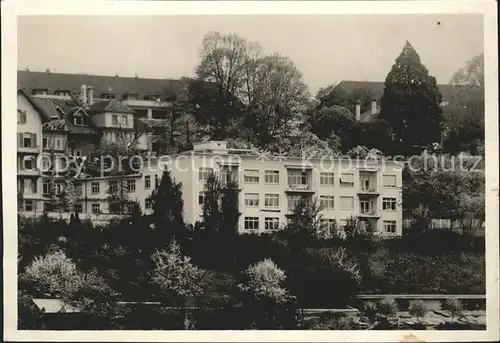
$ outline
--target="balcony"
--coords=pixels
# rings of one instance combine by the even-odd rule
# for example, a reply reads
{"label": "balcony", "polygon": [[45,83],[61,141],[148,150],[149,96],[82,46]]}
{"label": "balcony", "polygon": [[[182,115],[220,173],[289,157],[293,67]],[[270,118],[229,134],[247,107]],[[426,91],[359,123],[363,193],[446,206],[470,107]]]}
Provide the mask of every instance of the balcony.
{"label": "balcony", "polygon": [[312,189],[311,185],[307,184],[288,184],[286,187],[285,191],[287,192],[306,193],[314,193],[314,191]]}
{"label": "balcony", "polygon": [[41,174],[41,170],[38,168],[34,168],[30,169],[18,169],[17,174],[20,176],[40,176]]}
{"label": "balcony", "polygon": [[379,215],[378,215],[376,210],[374,209],[364,210],[362,209],[359,215],[359,217],[366,218],[379,218]]}
{"label": "balcony", "polygon": [[30,154],[36,154],[40,153],[41,150],[39,144],[38,146],[32,147],[25,147],[21,146],[17,148],[17,153],[19,154],[23,153]]}
{"label": "balcony", "polygon": [[358,192],[359,195],[369,195],[378,196],[379,194],[377,187],[372,185],[366,186],[362,184]]}

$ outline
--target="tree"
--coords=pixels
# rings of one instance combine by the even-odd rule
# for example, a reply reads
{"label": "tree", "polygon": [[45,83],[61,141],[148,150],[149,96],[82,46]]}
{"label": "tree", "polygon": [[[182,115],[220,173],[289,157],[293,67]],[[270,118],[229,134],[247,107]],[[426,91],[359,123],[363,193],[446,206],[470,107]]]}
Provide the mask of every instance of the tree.
{"label": "tree", "polygon": [[451,83],[457,85],[467,85],[479,87],[484,88],[484,53],[479,55],[475,56],[470,60],[466,62],[466,66],[460,69],[452,76]]}
{"label": "tree", "polygon": [[206,179],[204,187],[203,208],[203,212],[202,216],[204,229],[211,233],[215,233],[219,231],[222,220],[222,215],[220,207],[221,203],[221,199],[222,187],[220,180],[214,175],[216,174],[212,174]]}
{"label": "tree", "polygon": [[416,301],[411,301],[409,305],[409,313],[417,318],[417,322],[420,322],[420,318],[424,317],[428,310],[426,305],[425,304],[422,300],[414,300]]}
{"label": "tree", "polygon": [[330,158],[339,156],[341,151],[340,146],[340,142],[336,136],[332,134],[327,141],[320,140],[317,136],[310,132],[306,132],[301,135],[299,140],[294,145],[293,143],[288,151],[287,150],[288,155],[292,156],[301,157],[305,159],[320,158]]}
{"label": "tree", "polygon": [[442,304],[442,308],[447,311],[449,311],[452,317],[452,323],[454,323],[456,317],[460,317],[463,313],[463,307],[462,303],[459,299],[455,298],[447,298]]}
{"label": "tree", "polygon": [[215,105],[217,112],[212,113],[213,119],[209,122],[214,128],[213,139],[222,139],[226,137],[232,121],[241,119],[242,112],[237,109],[238,103],[237,99],[242,90],[245,85],[245,74],[249,65],[260,52],[260,48],[257,44],[251,43],[241,38],[234,34],[222,35],[217,32],[208,32],[203,39],[203,45],[200,62],[196,69],[196,75],[199,80],[211,82],[214,86],[215,90]]}
{"label": "tree", "polygon": [[84,274],[77,270],[75,263],[62,252],[56,251],[43,256],[38,257],[29,265],[21,276],[21,285],[27,293],[33,296],[45,296],[61,298],[82,307],[84,310],[99,311],[106,311],[109,307],[110,298],[114,295],[111,289],[98,274],[94,271]]}
{"label": "tree", "polygon": [[126,179],[120,178],[119,179],[111,180],[107,181],[108,187],[108,195],[107,199],[109,211],[111,213],[119,214],[123,214],[128,213],[130,201],[128,194],[128,188]]}
{"label": "tree", "polygon": [[450,82],[453,87],[452,101],[445,106],[444,113],[445,120],[444,124],[446,132],[444,145],[446,150],[452,153],[456,153],[462,151],[469,151],[473,153],[479,153],[478,148],[484,140],[484,121],[485,117],[484,100],[484,54],[476,56],[466,63],[465,67],[458,70],[453,76]]}
{"label": "tree", "polygon": [[323,209],[317,200],[309,201],[303,197],[300,201],[298,201],[293,209],[293,213],[290,215],[288,223],[282,234],[288,238],[288,242],[294,247],[301,247],[306,242],[315,240],[322,235],[322,225],[321,227],[322,213]]}
{"label": "tree", "polygon": [[306,111],[309,98],[309,94],[301,73],[290,59],[277,53],[254,60],[252,72],[247,73],[246,87],[244,91],[243,101],[246,105],[247,110],[245,123],[245,127],[249,127],[257,139],[261,147],[267,148],[270,143],[292,135],[298,128],[298,123],[302,122],[302,117]]}
{"label": "tree", "polygon": [[419,56],[411,44],[407,41],[405,46],[386,78],[384,92],[381,101],[381,107],[380,118],[388,121],[391,125],[396,143],[394,154],[411,155],[415,153],[415,146],[428,146],[435,142],[441,142],[442,110],[440,106],[441,97],[434,77],[429,75],[428,71],[421,61]]}
{"label": "tree", "polygon": [[342,107],[337,105],[333,105],[330,107],[324,107],[314,110],[312,114],[306,118],[306,124],[312,133],[316,135],[319,139],[324,140],[328,139],[333,134],[340,138],[342,146],[345,149],[351,147],[352,133],[355,123],[355,118],[351,111],[345,107]]}
{"label": "tree", "polygon": [[180,236],[184,234],[185,224],[183,218],[183,212],[184,202],[182,196],[182,183],[178,183],[173,180],[169,171],[165,170],[162,175],[160,182],[152,192],[148,200],[150,200],[153,212],[152,216],[156,234],[158,239],[158,244],[164,244],[169,241],[175,236]]}
{"label": "tree", "polygon": [[278,328],[282,325],[279,317],[280,308],[285,305],[291,302],[294,298],[283,285],[286,279],[285,272],[279,268],[271,259],[266,259],[248,267],[244,273],[244,282],[238,286],[241,292],[245,295],[244,306],[251,313],[257,327],[263,329]]}
{"label": "tree", "polygon": [[[173,239],[167,249],[162,250],[158,250],[153,254],[154,268],[151,272],[152,281],[159,286],[165,298],[179,305],[185,310],[188,300],[195,298],[203,293],[202,282],[205,275],[205,272],[192,264],[189,257],[182,255],[179,245]],[[186,326],[185,329],[191,329],[187,314],[184,312]]]}

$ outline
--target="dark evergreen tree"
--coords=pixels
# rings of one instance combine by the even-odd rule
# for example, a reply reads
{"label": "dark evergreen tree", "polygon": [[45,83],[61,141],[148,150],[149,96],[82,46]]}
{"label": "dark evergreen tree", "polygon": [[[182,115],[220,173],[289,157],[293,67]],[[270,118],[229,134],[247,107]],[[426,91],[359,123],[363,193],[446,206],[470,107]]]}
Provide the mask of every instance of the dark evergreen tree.
{"label": "dark evergreen tree", "polygon": [[240,215],[239,208],[239,194],[240,190],[237,182],[230,180],[222,187],[221,207],[220,208],[221,218],[220,229],[221,233],[229,237],[234,237],[238,232],[238,224]]}
{"label": "dark evergreen tree", "polygon": [[178,238],[184,233],[185,224],[183,218],[183,208],[184,202],[182,196],[182,183],[178,183],[173,180],[169,171],[164,171],[161,179],[159,183],[148,199],[150,200],[153,212],[152,216],[155,229],[155,235],[159,240],[158,244],[163,245],[168,243],[174,235]]}
{"label": "dark evergreen tree", "polygon": [[431,76],[426,68],[422,63],[419,56],[411,44],[407,41],[405,46],[386,78],[384,93],[381,100],[381,109],[380,118],[388,121],[391,125],[393,133],[394,147],[393,154],[409,155],[418,152],[417,147],[428,146],[435,142],[441,142],[441,125],[443,118],[442,110],[440,106],[441,96],[437,86],[435,77]]}
{"label": "dark evergreen tree", "polygon": [[222,186],[219,179],[213,174],[207,178],[204,187],[203,210],[203,228],[210,232],[218,232],[220,228],[219,226],[222,221],[222,215],[220,206],[221,204],[221,194]]}

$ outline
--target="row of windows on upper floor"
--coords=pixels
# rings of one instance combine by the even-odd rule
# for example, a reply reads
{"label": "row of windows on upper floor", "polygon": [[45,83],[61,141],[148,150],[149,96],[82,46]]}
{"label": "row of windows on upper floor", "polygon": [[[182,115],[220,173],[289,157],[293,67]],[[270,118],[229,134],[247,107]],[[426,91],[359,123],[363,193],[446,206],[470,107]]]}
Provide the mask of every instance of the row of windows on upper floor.
{"label": "row of windows on upper floor", "polygon": [[[280,209],[280,194],[266,193],[264,196],[264,208],[271,209]],[[322,209],[327,210],[335,210],[335,196],[331,195],[319,195],[319,203]],[[249,207],[258,208],[260,205],[260,197],[258,193],[244,193],[244,206]],[[377,208],[377,204],[375,200],[359,200],[361,213],[368,214],[372,213],[375,214]],[[351,211],[354,210],[354,206],[355,198],[352,196],[339,196],[339,209]],[[397,207],[397,199],[394,197],[382,197],[382,209],[385,211],[396,211]],[[293,210],[298,203],[303,199],[303,196],[297,195],[289,195],[286,197],[289,210]],[[205,199],[206,193],[202,191],[198,195],[198,204],[203,206]]]}
{"label": "row of windows on upper floor", "polygon": [[[309,173],[302,171],[288,171],[288,185],[306,185],[309,181]],[[243,179],[244,183],[251,184],[260,184],[260,173],[258,169],[245,169],[244,172]],[[278,170],[264,170],[264,183],[271,185],[278,185],[280,181],[280,174]],[[340,186],[345,187],[354,187],[354,173],[350,172],[346,172],[344,173],[340,173],[339,182]],[[335,184],[334,172],[320,172],[320,186],[334,186]],[[393,188],[397,187],[397,179],[396,175],[383,175],[382,180],[382,187]],[[198,177],[199,181],[204,182],[212,175],[214,174],[214,168],[199,168]],[[369,189],[373,187],[376,182],[374,178],[365,178],[363,184],[363,188]],[[221,171],[221,178],[223,181],[227,181],[234,176],[232,172]]]}

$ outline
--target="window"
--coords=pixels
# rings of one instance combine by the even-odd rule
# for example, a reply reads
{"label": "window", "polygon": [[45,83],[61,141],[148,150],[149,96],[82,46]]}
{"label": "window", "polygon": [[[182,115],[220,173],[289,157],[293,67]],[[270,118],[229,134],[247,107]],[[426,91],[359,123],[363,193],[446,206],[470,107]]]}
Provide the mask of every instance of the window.
{"label": "window", "polygon": [[50,162],[47,158],[43,158],[42,163],[43,172],[44,171],[49,171],[50,169]]}
{"label": "window", "polygon": [[360,203],[360,209],[362,214],[375,214],[374,209],[374,203],[371,201],[365,200],[361,200]]}
{"label": "window", "polygon": [[332,233],[335,231],[336,227],[336,220],[332,218],[323,218],[325,219],[321,219],[321,229],[331,234]]}
{"label": "window", "polygon": [[29,171],[35,169],[35,163],[34,156],[28,156],[24,158],[22,162],[22,168],[23,170],[27,170]]}
{"label": "window", "polygon": [[244,222],[244,229],[247,230],[259,230],[259,218],[257,217],[245,217]]}
{"label": "window", "polygon": [[205,193],[204,191],[200,191],[198,195],[198,203],[199,205],[203,205],[204,203],[205,197]]}
{"label": "window", "polygon": [[78,157],[82,156],[82,154],[81,150],[75,149],[74,152],[74,156]]}
{"label": "window", "polygon": [[43,182],[42,187],[42,191],[43,195],[49,195],[50,193],[50,184],[47,182]]}
{"label": "window", "polygon": [[23,136],[23,143],[22,147],[28,148],[33,147],[34,143],[33,145],[32,134],[30,133],[24,133]]}
{"label": "window", "polygon": [[340,199],[340,209],[343,210],[353,210],[354,208],[354,199],[353,197],[349,197],[341,196]]}
{"label": "window", "polygon": [[56,194],[60,194],[64,189],[63,185],[59,183],[58,183],[54,185],[54,193]]}
{"label": "window", "polygon": [[199,181],[203,181],[203,182],[208,180],[208,179],[214,172],[213,168],[199,168]]}
{"label": "window", "polygon": [[26,179],[24,182],[24,192],[27,193],[34,193],[34,184],[33,180],[29,179]]}
{"label": "window", "polygon": [[112,194],[117,192],[118,190],[118,188],[117,181],[110,181],[109,184],[108,193],[111,193]]}
{"label": "window", "polygon": [[123,116],[122,117],[122,125],[126,127],[128,127],[128,119],[126,115],[125,115]]}
{"label": "window", "polygon": [[48,138],[42,138],[42,147],[43,149],[47,149],[49,147],[48,142]]}
{"label": "window", "polygon": [[247,183],[251,183],[255,184],[256,182],[258,185],[259,181],[259,171],[255,169],[245,169],[244,174],[244,182]]}
{"label": "window", "polygon": [[396,198],[383,198],[383,210],[390,211],[395,211],[396,209]]}
{"label": "window", "polygon": [[383,175],[383,186],[386,187],[395,188],[396,186],[396,175]]}
{"label": "window", "polygon": [[289,211],[293,211],[298,203],[302,200],[302,196],[298,195],[290,195],[287,197],[288,203],[288,209]]}
{"label": "window", "polygon": [[334,196],[320,196],[320,205],[321,205],[323,209],[334,209]]}
{"label": "window", "polygon": [[18,110],[17,115],[18,116],[17,121],[20,124],[25,124],[27,120],[27,118],[26,111],[24,111]]}
{"label": "window", "polygon": [[354,185],[354,174],[352,173],[342,173],[340,177],[340,183],[341,187],[353,187]]}
{"label": "window", "polygon": [[112,115],[112,125],[118,125],[118,116],[116,115]]}
{"label": "window", "polygon": [[81,184],[77,184],[76,186],[75,184],[75,195],[80,196],[82,195],[82,186]]}
{"label": "window", "polygon": [[59,138],[55,138],[55,149],[61,149],[61,139]]}
{"label": "window", "polygon": [[25,210],[26,212],[30,212],[33,211],[34,207],[34,205],[33,200],[25,200]]}
{"label": "window", "polygon": [[144,177],[144,189],[150,189],[151,185],[151,177],[148,175]]}
{"label": "window", "polygon": [[265,205],[263,206],[267,207],[278,208],[279,206],[279,194],[265,194]]}
{"label": "window", "polygon": [[135,180],[127,180],[127,188],[128,192],[135,192],[136,188],[136,185]]}
{"label": "window", "polygon": [[322,172],[320,174],[320,185],[327,186],[334,186],[334,173]]}
{"label": "window", "polygon": [[75,116],[74,119],[74,124],[75,126],[79,126],[83,125],[83,118],[80,116]]}
{"label": "window", "polygon": [[389,233],[396,233],[396,221],[390,220],[384,220],[383,223],[384,232]]}
{"label": "window", "polygon": [[99,182],[92,182],[91,185],[91,194],[99,194],[100,192],[100,186]]}
{"label": "window", "polygon": [[260,206],[259,205],[259,194],[257,193],[246,193],[245,195],[244,202],[245,206],[256,207]]}
{"label": "window", "polygon": [[126,210],[127,208],[127,213],[132,213],[135,205],[135,202],[133,201],[129,201],[127,204]]}
{"label": "window", "polygon": [[75,204],[74,207],[74,211],[80,213],[82,213],[82,204]]}
{"label": "window", "polygon": [[100,212],[100,204],[98,203],[93,203],[91,206],[92,213],[95,214],[99,214]]}
{"label": "window", "polygon": [[279,218],[275,217],[265,217],[265,229],[266,231],[277,230],[279,229]]}
{"label": "window", "polygon": [[265,172],[265,183],[268,184],[279,184],[279,171],[267,170]]}
{"label": "window", "polygon": [[150,199],[146,199],[145,202],[145,209],[151,209],[152,207],[152,201]]}
{"label": "window", "polygon": [[307,173],[302,171],[292,171],[288,173],[288,184],[289,186],[300,185],[306,185],[307,183]]}

